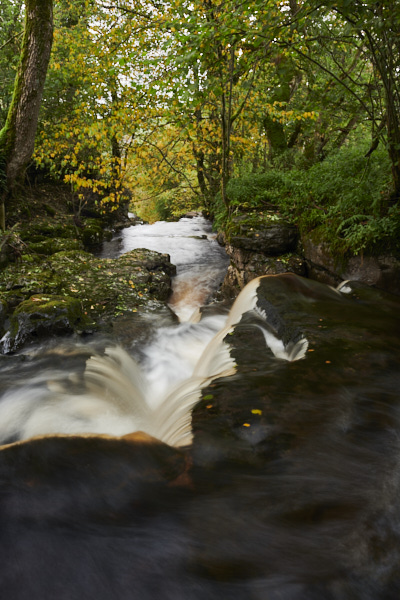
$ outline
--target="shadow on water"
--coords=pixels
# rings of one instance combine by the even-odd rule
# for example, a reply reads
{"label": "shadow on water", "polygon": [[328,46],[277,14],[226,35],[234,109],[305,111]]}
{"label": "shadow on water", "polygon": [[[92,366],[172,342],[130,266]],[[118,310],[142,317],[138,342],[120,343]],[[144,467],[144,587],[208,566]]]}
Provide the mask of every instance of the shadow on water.
{"label": "shadow on water", "polygon": [[[400,596],[400,377],[399,298],[351,282],[339,292],[321,284],[287,274],[262,278],[246,291],[229,314],[204,308],[202,321],[163,328],[136,352],[142,373],[132,375],[129,356],[104,356],[104,347],[72,346],[43,350],[15,365],[11,361],[2,373],[9,394],[28,389],[13,436],[22,437],[19,427],[40,406],[47,416],[68,397],[78,398],[87,393],[86,364],[91,365],[90,386],[105,404],[112,388],[116,399],[130,379],[136,379],[136,394],[150,394],[146,402],[157,413],[167,394],[158,387],[182,391],[179,401],[193,407],[193,444],[175,448],[145,434],[115,433],[123,437],[67,435],[41,437],[3,447],[0,453],[0,596],[14,600],[46,600],[74,598],[132,600],[397,600]],[[202,374],[201,401],[188,402],[195,373]],[[109,385],[96,370],[98,364],[111,366]],[[124,399],[121,422],[129,422],[131,399]],[[203,374],[213,372],[232,365],[231,374],[222,378]],[[103,422],[111,422],[116,415],[104,404]],[[64,404],[62,423],[72,417]],[[87,406],[89,423],[96,403]],[[43,391],[50,392],[43,404]]]}

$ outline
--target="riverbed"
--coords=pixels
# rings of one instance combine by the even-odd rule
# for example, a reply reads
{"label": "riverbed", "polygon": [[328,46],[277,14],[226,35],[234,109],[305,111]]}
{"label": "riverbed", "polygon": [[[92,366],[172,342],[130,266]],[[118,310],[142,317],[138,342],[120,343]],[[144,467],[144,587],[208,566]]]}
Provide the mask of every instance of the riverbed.
{"label": "riverbed", "polygon": [[[109,339],[71,341],[39,346],[9,359],[0,373],[6,389],[0,404],[0,432],[3,442],[15,442],[0,451],[1,500],[0,523],[0,592],[14,600],[45,600],[78,598],[139,600],[394,600],[400,596],[400,373],[399,298],[355,282],[345,282],[339,290],[289,273],[251,281],[230,309],[216,302],[194,311],[215,293],[224,269],[220,272],[175,323],[158,325],[146,340],[134,340],[123,349]],[[178,267],[177,280],[189,264],[214,268],[210,254],[206,260],[196,253],[202,248],[220,253],[208,225],[183,221],[182,234],[168,234],[169,252]],[[112,242],[123,252],[144,243],[142,233],[173,229],[177,224],[132,227]],[[185,244],[193,244],[194,252],[185,257]],[[150,243],[160,244],[158,232]]]}

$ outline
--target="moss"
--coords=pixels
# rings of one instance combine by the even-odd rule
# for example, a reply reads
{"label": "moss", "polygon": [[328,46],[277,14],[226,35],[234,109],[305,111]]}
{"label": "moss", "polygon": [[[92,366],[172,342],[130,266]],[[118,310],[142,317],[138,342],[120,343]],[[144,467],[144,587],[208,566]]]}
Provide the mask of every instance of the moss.
{"label": "moss", "polygon": [[78,250],[82,248],[82,242],[78,240],[64,239],[47,239],[47,240],[35,243],[35,242],[28,244],[28,249],[40,255],[48,256],[64,250]]}
{"label": "moss", "polygon": [[61,219],[57,222],[51,222],[44,220],[40,220],[34,223],[30,223],[28,226],[20,228],[20,238],[27,242],[34,241],[39,241],[50,238],[76,238],[76,231],[72,224],[65,219]]}
{"label": "moss", "polygon": [[45,211],[49,216],[54,217],[56,216],[57,212],[54,207],[51,206],[45,203],[43,203],[43,207]]}
{"label": "moss", "polygon": [[15,311],[14,310],[13,318],[17,317],[22,314],[28,315],[34,318],[49,318],[51,319],[60,315],[66,315],[72,324],[81,317],[81,310],[80,303],[78,299],[66,296],[56,296],[46,295],[42,295],[36,295],[21,303]]}
{"label": "moss", "polygon": [[[39,190],[28,199],[33,217],[31,221],[16,229],[20,233],[21,251],[16,262],[7,264],[0,274],[0,292],[7,320],[13,323],[7,334],[8,343],[2,345],[3,353],[20,347],[27,341],[55,333],[82,332],[92,332],[99,329],[110,331],[117,317],[131,319],[135,312],[163,309],[170,293],[170,276],[175,273],[175,267],[170,264],[168,256],[141,249],[130,252],[117,259],[98,259],[83,250],[81,235],[86,230],[95,235],[97,242],[102,234],[102,221],[94,218],[81,219],[84,227],[77,229],[66,209],[67,193],[62,189],[58,198],[54,188]],[[48,204],[57,206],[58,211],[55,217],[46,216],[43,201],[44,196]],[[16,224],[22,221],[19,206],[14,215]],[[73,314],[73,307],[79,312]]]}
{"label": "moss", "polygon": [[8,308],[7,303],[5,299],[0,297],[0,335],[2,336],[5,330],[4,327],[8,312]]}
{"label": "moss", "polygon": [[103,240],[103,230],[97,223],[96,225],[86,226],[82,231],[80,236],[84,246],[89,248],[101,244]]}
{"label": "moss", "polygon": [[226,223],[225,231],[228,241],[232,237],[240,235],[251,235],[254,230],[259,230],[280,222],[288,222],[283,220],[277,212],[273,211],[256,211],[238,216],[234,216]]}
{"label": "moss", "polygon": [[[19,67],[15,80],[13,94],[5,125],[0,132],[0,154],[7,161],[12,153],[16,138],[16,128],[15,123],[21,97],[24,91],[26,69],[28,64],[31,50],[31,38],[43,45],[47,43],[49,47],[44,49],[44,52],[50,54],[52,35],[52,23],[53,17],[52,4],[52,0],[30,0],[26,2],[25,13],[24,33]],[[44,82],[47,70],[48,59],[40,62],[36,75],[36,84],[37,90],[41,97],[42,85]],[[50,45],[48,37],[45,33],[49,26],[51,35],[50,40]],[[38,55],[43,58],[43,48],[41,48]]]}
{"label": "moss", "polygon": [[8,333],[7,346],[7,350],[16,350],[25,342],[49,335],[71,333],[77,328],[85,325],[85,318],[80,301],[72,297],[40,294],[32,296],[27,300],[23,301],[16,309],[10,319],[10,328]]}

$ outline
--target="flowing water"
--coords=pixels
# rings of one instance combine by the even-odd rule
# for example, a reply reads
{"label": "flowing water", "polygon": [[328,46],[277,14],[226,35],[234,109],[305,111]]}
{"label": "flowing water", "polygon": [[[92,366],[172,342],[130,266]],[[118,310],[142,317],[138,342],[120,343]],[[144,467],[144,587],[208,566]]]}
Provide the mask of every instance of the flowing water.
{"label": "flowing water", "polygon": [[[189,278],[189,308],[184,310],[181,291],[173,302],[182,323],[158,328],[146,342],[123,349],[107,340],[42,346],[2,360],[0,374],[4,390],[0,404],[0,439],[5,443],[47,433],[99,434],[57,437],[47,436],[3,447],[0,456],[0,591],[3,598],[45,600],[79,598],[106,600],[393,600],[400,598],[400,299],[351,281],[336,289],[289,274],[260,278],[247,285],[229,311],[215,304],[202,310],[201,320],[189,319],[198,304],[206,300],[219,283],[226,261],[201,218],[190,221],[129,228],[106,251],[112,254],[143,246],[171,254],[172,262],[178,263],[177,288]],[[212,281],[199,291],[191,277],[205,261]],[[107,438],[102,433],[125,438]]]}
{"label": "flowing water", "polygon": [[202,217],[198,216],[193,218],[183,218],[176,222],[166,222],[162,221],[151,225],[139,225],[125,229],[115,238],[110,242],[104,244],[100,257],[115,258],[121,254],[137,248],[144,248],[162,253],[166,253],[170,255],[172,263],[176,266],[177,272],[173,284],[173,294],[169,301],[169,305],[181,320],[188,320],[197,307],[204,305],[212,293],[218,288],[224,277],[229,261],[225,252],[216,241],[216,234],[212,232],[211,223]]}

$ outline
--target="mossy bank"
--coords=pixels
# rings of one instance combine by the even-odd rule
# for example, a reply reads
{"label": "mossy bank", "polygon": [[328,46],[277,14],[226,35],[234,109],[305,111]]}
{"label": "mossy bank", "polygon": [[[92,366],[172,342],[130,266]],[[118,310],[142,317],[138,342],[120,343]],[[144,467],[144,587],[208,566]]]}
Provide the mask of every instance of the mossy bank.
{"label": "mossy bank", "polygon": [[[113,234],[110,219],[91,211],[89,216],[80,215],[78,219],[68,212],[68,205],[60,199],[54,186],[54,198],[47,192],[46,202],[34,198],[25,205],[23,223],[17,220],[22,214],[16,215],[14,225],[0,237],[0,350],[3,354],[16,351],[27,343],[50,336],[69,334],[85,335],[100,331],[110,331],[112,324],[116,318],[144,311],[148,312],[163,309],[171,291],[171,277],[175,272],[175,267],[169,262],[169,256],[141,249],[132,251],[116,259],[98,259],[89,250],[96,248],[104,238]],[[124,223],[118,222],[117,227],[131,223],[126,216]]]}

